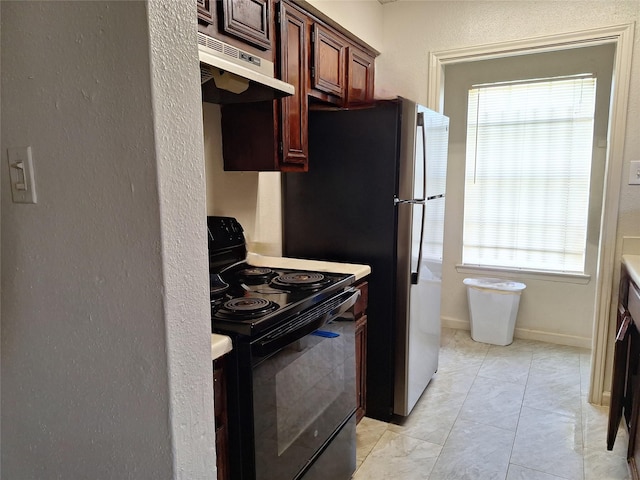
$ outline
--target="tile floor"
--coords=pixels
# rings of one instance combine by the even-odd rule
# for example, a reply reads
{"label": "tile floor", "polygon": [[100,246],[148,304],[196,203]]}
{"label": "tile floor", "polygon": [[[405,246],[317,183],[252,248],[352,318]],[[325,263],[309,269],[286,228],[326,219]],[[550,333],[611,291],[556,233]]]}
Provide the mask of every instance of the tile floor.
{"label": "tile floor", "polygon": [[589,350],[517,339],[511,345],[504,347],[473,342],[468,331],[444,329],[439,369],[410,416],[386,423],[364,417],[357,429],[357,470],[352,480],[410,480],[521,479],[544,480],[575,479],[584,480],[629,479],[625,458],[626,432],[621,427],[613,452],[606,451],[607,409],[587,403],[590,355]]}

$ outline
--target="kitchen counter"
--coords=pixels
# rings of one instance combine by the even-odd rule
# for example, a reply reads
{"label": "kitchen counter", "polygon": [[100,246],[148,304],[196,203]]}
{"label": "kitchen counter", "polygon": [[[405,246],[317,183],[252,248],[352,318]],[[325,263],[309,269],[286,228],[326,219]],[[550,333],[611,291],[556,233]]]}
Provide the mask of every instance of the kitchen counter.
{"label": "kitchen counter", "polygon": [[259,267],[285,268],[305,270],[312,270],[320,272],[351,274],[355,276],[355,280],[357,281],[365,277],[371,273],[371,266],[358,264],[322,261],[294,258],[265,256],[258,254],[249,252],[246,259],[247,263],[252,266]]}
{"label": "kitchen counter", "polygon": [[622,262],[626,267],[630,277],[636,285],[640,286],[640,255],[622,255]]}
{"label": "kitchen counter", "polygon": [[211,334],[211,351],[212,361],[231,351],[232,349],[232,345],[231,338],[227,336],[218,334]]}

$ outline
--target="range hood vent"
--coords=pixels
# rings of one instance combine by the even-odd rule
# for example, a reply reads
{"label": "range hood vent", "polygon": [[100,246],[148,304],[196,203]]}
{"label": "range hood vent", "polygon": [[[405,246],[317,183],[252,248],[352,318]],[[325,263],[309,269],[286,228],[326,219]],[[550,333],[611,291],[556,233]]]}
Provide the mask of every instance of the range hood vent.
{"label": "range hood vent", "polygon": [[274,78],[274,63],[254,55],[221,41],[198,32],[198,42],[203,102],[223,104],[267,101],[291,95],[295,92],[294,86]]}

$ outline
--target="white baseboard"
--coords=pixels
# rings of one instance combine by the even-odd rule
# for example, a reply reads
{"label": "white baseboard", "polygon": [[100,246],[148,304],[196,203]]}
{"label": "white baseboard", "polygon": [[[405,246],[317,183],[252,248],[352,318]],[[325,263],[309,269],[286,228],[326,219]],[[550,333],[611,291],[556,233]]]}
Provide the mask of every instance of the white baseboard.
{"label": "white baseboard", "polygon": [[469,322],[449,317],[441,317],[441,323],[442,327],[460,330],[470,330],[470,326]]}
{"label": "white baseboard", "polygon": [[[591,338],[537,330],[520,328],[515,328],[514,337],[516,338],[540,341],[544,342],[590,349],[592,348],[592,342]],[[470,325],[468,321],[461,320],[448,317],[442,317],[442,327],[463,330],[470,330]]]}

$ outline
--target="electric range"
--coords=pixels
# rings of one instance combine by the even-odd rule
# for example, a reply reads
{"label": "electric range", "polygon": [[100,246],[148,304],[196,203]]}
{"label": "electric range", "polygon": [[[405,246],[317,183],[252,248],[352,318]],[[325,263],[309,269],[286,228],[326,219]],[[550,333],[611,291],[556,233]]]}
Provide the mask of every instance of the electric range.
{"label": "electric range", "polygon": [[246,247],[242,226],[232,217],[208,217],[212,331],[232,337],[233,350],[225,357],[228,393],[230,465],[232,479],[253,480],[292,480],[349,479],[355,470],[355,325],[352,316],[345,315],[358,299],[359,291],[351,286],[356,277],[347,274],[252,266],[246,262]]}

